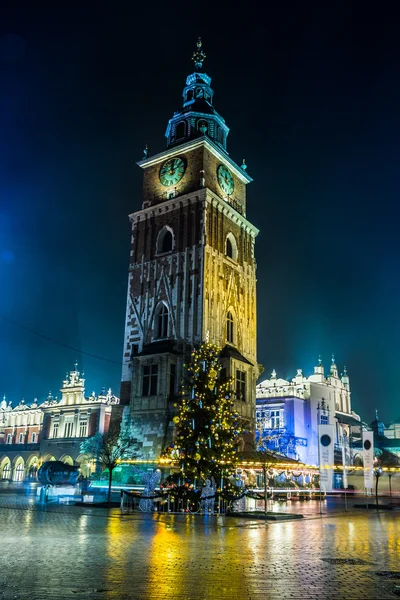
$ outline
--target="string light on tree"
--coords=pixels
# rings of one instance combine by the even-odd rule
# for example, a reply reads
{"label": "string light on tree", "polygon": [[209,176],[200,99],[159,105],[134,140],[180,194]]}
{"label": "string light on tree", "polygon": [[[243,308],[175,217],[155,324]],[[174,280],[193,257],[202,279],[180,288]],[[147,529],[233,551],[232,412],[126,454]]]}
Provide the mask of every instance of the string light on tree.
{"label": "string light on tree", "polygon": [[191,363],[186,368],[190,379],[188,384],[182,388],[178,405],[178,413],[173,419],[176,426],[176,440],[168,446],[164,453],[165,458],[179,458],[181,471],[180,475],[184,480],[192,482],[197,478],[205,480],[213,477],[218,485],[225,477],[226,487],[230,489],[229,478],[235,470],[240,435],[243,431],[238,413],[234,410],[234,399],[231,379],[223,379],[221,375],[220,348],[209,342],[207,337],[206,342],[192,352]]}

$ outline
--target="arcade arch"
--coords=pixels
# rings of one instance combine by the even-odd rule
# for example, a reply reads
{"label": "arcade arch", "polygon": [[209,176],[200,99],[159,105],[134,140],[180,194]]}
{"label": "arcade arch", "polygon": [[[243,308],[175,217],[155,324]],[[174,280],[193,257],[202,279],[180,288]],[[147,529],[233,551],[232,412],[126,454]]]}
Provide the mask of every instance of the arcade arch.
{"label": "arcade arch", "polygon": [[25,464],[24,460],[22,456],[18,456],[14,459],[13,464],[12,477],[13,481],[19,482],[24,480],[25,476]]}
{"label": "arcade arch", "polygon": [[11,471],[12,471],[10,459],[8,457],[4,457],[1,462],[0,465],[0,480],[10,480],[11,478]]}

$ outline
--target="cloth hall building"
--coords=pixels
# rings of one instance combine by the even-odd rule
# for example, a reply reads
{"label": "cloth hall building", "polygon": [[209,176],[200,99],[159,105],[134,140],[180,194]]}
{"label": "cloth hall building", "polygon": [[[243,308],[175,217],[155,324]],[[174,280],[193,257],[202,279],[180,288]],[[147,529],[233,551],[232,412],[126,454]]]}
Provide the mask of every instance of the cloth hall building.
{"label": "cloth hall building", "polygon": [[97,395],[93,392],[89,397],[85,397],[85,379],[75,363],[75,368],[67,374],[62,386],[60,399],[54,398],[50,393],[46,400],[39,404],[36,398],[32,404],[28,404],[23,400],[15,407],[4,398],[0,403],[0,480],[21,481],[25,479],[36,479],[37,471],[43,461],[50,460],[60,460],[68,464],[80,466],[83,475],[87,477],[94,468],[94,463],[89,457],[81,453],[80,444],[89,437],[108,430],[112,408],[119,404],[119,399],[112,394],[111,390],[105,391]]}

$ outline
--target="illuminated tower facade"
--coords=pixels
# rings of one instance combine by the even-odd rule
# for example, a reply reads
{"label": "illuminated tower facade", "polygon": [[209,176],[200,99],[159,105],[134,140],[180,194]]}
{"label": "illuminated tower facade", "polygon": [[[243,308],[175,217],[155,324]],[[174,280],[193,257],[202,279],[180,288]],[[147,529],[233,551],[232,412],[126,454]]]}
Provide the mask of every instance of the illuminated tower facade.
{"label": "illuminated tower facade", "polygon": [[183,106],[169,121],[166,132],[167,150],[151,156],[146,148],[144,157],[138,164],[143,170],[143,196],[142,209],[130,215],[132,231],[121,396],[121,402],[130,406],[133,434],[141,444],[143,457],[155,460],[173,436],[174,403],[192,348],[207,339],[219,345],[226,374],[235,379],[236,406],[251,436],[254,431],[255,417],[255,387],[259,372],[256,354],[256,269],[254,246],[258,231],[246,218],[246,185],[252,181],[246,171],[246,165],[238,166],[229,156],[227,150],[228,126],[214,108],[211,78],[201,70],[205,56],[199,39],[193,58],[196,71],[187,77],[183,95]]}

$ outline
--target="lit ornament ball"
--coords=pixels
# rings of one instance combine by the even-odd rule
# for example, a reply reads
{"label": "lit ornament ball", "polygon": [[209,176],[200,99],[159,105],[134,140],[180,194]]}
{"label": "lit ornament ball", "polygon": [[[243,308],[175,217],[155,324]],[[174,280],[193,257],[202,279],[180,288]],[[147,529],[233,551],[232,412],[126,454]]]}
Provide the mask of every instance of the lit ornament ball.
{"label": "lit ornament ball", "polygon": [[175,424],[179,423],[180,420],[178,416],[174,416],[176,417],[173,417],[173,421]]}
{"label": "lit ornament ball", "polygon": [[197,452],[194,456],[195,460],[197,461],[201,459],[201,455],[198,453]]}

